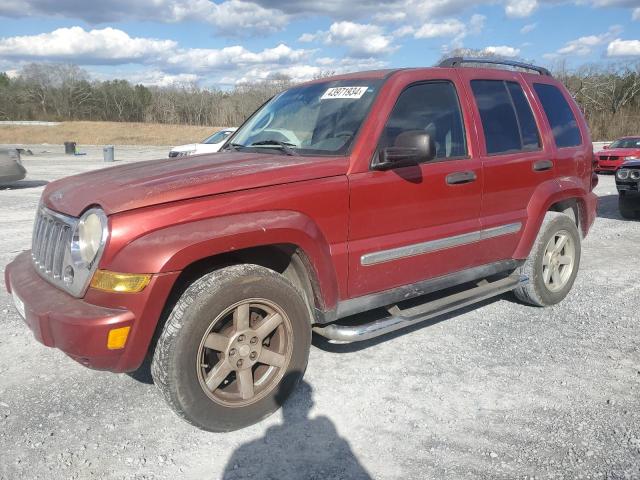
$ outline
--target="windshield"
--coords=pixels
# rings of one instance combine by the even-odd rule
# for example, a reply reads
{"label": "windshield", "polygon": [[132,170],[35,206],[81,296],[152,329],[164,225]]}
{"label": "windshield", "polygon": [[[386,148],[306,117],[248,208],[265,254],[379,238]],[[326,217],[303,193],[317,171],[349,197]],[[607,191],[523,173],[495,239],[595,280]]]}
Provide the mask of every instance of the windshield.
{"label": "windshield", "polygon": [[610,148],[640,148],[640,138],[627,138],[625,139],[620,139],[613,142],[609,147]]}
{"label": "windshield", "polygon": [[216,133],[208,137],[201,142],[203,144],[215,144],[223,142],[225,139],[229,137],[232,132],[227,130],[223,130]]}
{"label": "windshield", "polygon": [[255,113],[238,131],[226,148],[256,148],[293,154],[339,155],[347,152],[368,112],[382,81],[361,79],[323,82],[292,88],[276,96]]}

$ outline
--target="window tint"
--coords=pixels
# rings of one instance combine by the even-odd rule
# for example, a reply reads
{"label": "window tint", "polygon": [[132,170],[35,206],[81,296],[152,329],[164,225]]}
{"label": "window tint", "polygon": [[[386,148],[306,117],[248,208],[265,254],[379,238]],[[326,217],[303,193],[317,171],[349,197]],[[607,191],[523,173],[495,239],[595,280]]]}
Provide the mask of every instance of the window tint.
{"label": "window tint", "polygon": [[536,149],[540,147],[539,135],[533,114],[520,85],[514,82],[507,82],[499,80],[475,80],[470,83],[480,113],[488,155]]}
{"label": "window tint", "polygon": [[559,89],[552,85],[535,83],[534,88],[539,98],[552,130],[558,148],[576,146],[582,143],[580,131],[577,125],[576,119],[567,101]]}
{"label": "window tint", "polygon": [[458,99],[454,85],[448,82],[432,82],[411,86],[401,93],[382,133],[379,144],[380,148],[393,146],[396,139],[403,132],[419,130],[427,132],[435,142],[437,159],[465,156],[467,152],[463,122]]}
{"label": "window tint", "polygon": [[506,82],[507,87],[511,96],[518,120],[522,139],[522,146],[524,150],[534,150],[540,148],[540,141],[538,129],[530,106],[525,96],[521,86],[517,83],[513,82]]}

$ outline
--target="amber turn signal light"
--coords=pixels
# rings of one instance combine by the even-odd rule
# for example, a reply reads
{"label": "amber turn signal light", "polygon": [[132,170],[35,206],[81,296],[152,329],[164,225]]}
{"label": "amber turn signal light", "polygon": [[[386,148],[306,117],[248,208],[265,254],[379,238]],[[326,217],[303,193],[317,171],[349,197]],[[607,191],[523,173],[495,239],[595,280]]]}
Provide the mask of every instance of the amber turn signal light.
{"label": "amber turn signal light", "polygon": [[110,330],[108,334],[107,344],[107,348],[110,350],[122,349],[125,346],[131,326],[127,326]]}
{"label": "amber turn signal light", "polygon": [[97,289],[110,292],[127,293],[136,293],[142,291],[149,283],[151,279],[151,274],[139,274],[119,273],[102,270],[97,270],[94,275],[91,282],[91,287]]}

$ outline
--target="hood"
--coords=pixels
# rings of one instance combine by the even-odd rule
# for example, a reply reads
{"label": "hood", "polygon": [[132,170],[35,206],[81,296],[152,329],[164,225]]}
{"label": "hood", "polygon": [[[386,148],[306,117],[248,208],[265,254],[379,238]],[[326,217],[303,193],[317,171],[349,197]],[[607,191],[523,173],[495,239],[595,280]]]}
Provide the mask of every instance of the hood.
{"label": "hood", "polygon": [[181,145],[172,147],[171,146],[170,151],[176,151],[180,152],[191,151],[195,151],[197,147],[197,144],[184,144],[186,145]]}
{"label": "hood", "polygon": [[53,210],[77,217],[90,205],[99,205],[108,215],[128,210],[169,202],[241,190],[347,174],[348,159],[344,157],[306,157],[259,153],[230,152],[183,157],[179,162],[174,159],[166,159],[140,162],[98,170],[69,177],[48,184],[43,194],[43,202]]}
{"label": "hood", "polygon": [[625,161],[620,168],[640,168],[640,160],[631,160],[629,161]]}
{"label": "hood", "polygon": [[596,152],[596,156],[615,156],[619,157],[636,156],[640,156],[640,149],[632,148],[621,148],[615,149],[611,149],[603,150]]}

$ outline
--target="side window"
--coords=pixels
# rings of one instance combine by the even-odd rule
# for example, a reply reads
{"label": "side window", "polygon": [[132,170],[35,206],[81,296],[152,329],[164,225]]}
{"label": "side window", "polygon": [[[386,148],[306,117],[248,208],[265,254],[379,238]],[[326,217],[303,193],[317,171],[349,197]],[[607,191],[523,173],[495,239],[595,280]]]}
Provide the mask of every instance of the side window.
{"label": "side window", "polygon": [[577,146],[582,143],[581,134],[575,117],[569,105],[561,91],[557,87],[547,84],[534,83],[534,88],[539,98],[552,130],[556,144],[558,148]]}
{"label": "side window", "polygon": [[380,138],[379,145],[380,149],[394,145],[395,139],[403,132],[419,130],[427,132],[434,141],[436,149],[436,158],[442,159],[466,156],[467,152],[464,127],[458,98],[454,85],[446,80],[415,85],[409,87],[401,93],[385,126]]}
{"label": "side window", "polygon": [[522,146],[524,150],[536,150],[540,148],[540,139],[538,129],[530,106],[520,85],[515,82],[506,82],[507,87],[511,96],[518,120],[522,139]]}
{"label": "side window", "polygon": [[480,114],[485,138],[487,153],[492,154],[511,153],[526,150],[535,150],[540,148],[540,141],[538,131],[533,114],[519,83],[499,80],[472,80],[471,86]]}

